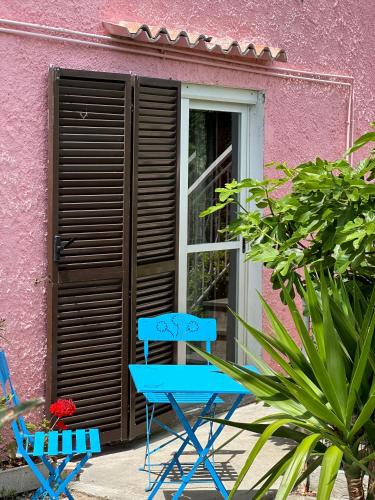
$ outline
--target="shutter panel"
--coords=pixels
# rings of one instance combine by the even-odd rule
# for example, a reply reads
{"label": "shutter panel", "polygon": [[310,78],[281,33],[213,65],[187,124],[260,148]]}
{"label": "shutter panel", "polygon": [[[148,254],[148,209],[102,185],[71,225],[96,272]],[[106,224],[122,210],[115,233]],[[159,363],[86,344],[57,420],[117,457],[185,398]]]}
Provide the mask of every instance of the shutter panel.
{"label": "shutter panel", "polygon": [[[133,271],[132,286],[132,325],[131,363],[144,363],[143,343],[137,340],[136,321],[139,317],[153,316],[177,310],[178,228],[178,209],[179,135],[180,111],[180,82],[143,78],[138,78],[135,83],[133,148],[133,227],[132,236],[133,250],[132,267]],[[145,402],[143,396],[137,395],[131,383],[130,402],[130,439],[145,432]],[[150,343],[149,363],[172,363],[176,361],[176,343]],[[166,414],[169,410],[169,405],[157,406],[156,415]]]}
{"label": "shutter panel", "polygon": [[49,270],[51,285],[49,291],[49,375],[50,399],[73,398],[77,406],[77,414],[65,421],[71,427],[98,427],[102,432],[102,443],[127,438],[128,380],[129,296],[128,285],[130,218],[130,183],[131,95],[130,76],[64,70],[53,68],[50,74],[50,131]]}

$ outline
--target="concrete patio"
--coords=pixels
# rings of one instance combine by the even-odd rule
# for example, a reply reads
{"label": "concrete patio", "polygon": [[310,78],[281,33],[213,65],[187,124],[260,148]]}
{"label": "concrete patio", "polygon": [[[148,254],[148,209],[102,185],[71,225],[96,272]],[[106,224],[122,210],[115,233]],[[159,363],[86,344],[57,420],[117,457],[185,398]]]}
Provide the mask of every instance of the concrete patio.
{"label": "concrete patio", "polygon": [[[144,440],[138,440],[124,446],[121,450],[116,451],[91,459],[79,482],[74,483],[73,490],[78,493],[82,493],[103,499],[120,500],[138,500],[147,498],[144,488],[147,480],[146,473],[139,470],[139,466],[143,463],[144,451]],[[246,459],[248,452],[253,446],[258,436],[249,432],[244,432],[216,454],[216,467],[228,490],[232,487],[237,476]],[[248,489],[279,459],[290,449],[290,444],[284,440],[275,438],[266,445],[241,486],[239,491],[235,498],[242,499],[252,498]],[[182,498],[194,500],[212,500],[221,498],[214,488],[212,483],[190,485]],[[238,409],[234,419],[238,421],[248,422],[270,413],[270,409],[259,403],[253,403]],[[170,499],[176,490],[176,485],[166,485],[156,495],[157,499]],[[217,442],[218,447],[237,432],[235,428],[226,427]],[[174,449],[174,445],[168,447],[159,453],[161,461],[168,461]],[[193,452],[188,452],[184,454],[185,461],[191,461]],[[159,434],[152,443],[157,444],[163,440],[163,435]],[[198,433],[201,437],[207,433],[207,429],[202,428]]]}

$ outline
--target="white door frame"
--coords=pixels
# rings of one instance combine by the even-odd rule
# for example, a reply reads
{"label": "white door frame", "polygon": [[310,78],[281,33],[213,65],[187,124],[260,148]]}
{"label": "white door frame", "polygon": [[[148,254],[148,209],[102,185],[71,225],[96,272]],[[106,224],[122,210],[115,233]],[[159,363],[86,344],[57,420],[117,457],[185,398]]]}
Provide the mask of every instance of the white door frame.
{"label": "white door frame", "polygon": [[[187,296],[187,253],[205,251],[206,244],[188,245],[187,239],[188,215],[188,166],[189,144],[189,109],[198,109],[232,112],[240,114],[239,139],[239,178],[250,178],[263,179],[263,138],[264,92],[257,91],[200,85],[183,84],[181,94],[181,136],[180,159],[179,254],[179,279],[178,308],[180,312],[186,312]],[[221,250],[238,249],[239,253],[238,272],[238,287],[239,293],[237,298],[238,312],[243,318],[260,330],[262,326],[262,310],[257,291],[262,292],[262,269],[261,264],[248,262],[244,263],[244,255],[241,251],[242,247],[242,240],[211,244],[209,250]],[[261,347],[245,331],[243,327],[238,327],[237,338],[248,350],[256,355],[261,354]],[[184,343],[179,343],[178,356],[178,363],[186,363],[186,347]],[[242,349],[238,349],[236,361],[242,365],[250,361]]]}

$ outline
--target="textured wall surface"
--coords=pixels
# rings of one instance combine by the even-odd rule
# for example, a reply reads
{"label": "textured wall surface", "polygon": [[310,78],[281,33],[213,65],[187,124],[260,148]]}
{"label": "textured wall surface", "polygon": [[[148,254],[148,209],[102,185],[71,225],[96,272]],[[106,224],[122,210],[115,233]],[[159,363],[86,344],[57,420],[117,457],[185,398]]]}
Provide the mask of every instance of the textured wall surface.
{"label": "textured wall surface", "polygon": [[[47,73],[50,65],[72,68],[118,72],[134,72],[142,75],[176,79],[189,82],[266,90],[265,125],[265,161],[284,160],[292,163],[318,155],[332,158],[344,151],[348,93],[348,89],[310,82],[286,80],[217,68],[134,55],[102,49],[0,33],[0,314],[7,322],[7,350],[16,381],[23,397],[44,394],[46,353],[46,232],[47,210]],[[95,33],[102,33],[101,21],[125,19],[188,29],[227,38],[242,39],[282,47],[287,51],[290,67],[352,75],[355,79],[354,135],[364,132],[374,117],[375,75],[373,57],[375,48],[374,29],[374,4],[366,0],[240,0],[211,2],[192,0],[1,0],[0,17],[74,29]],[[264,291],[274,305],[279,308],[278,296],[272,295],[265,278]],[[280,307],[280,316],[287,316]]]}

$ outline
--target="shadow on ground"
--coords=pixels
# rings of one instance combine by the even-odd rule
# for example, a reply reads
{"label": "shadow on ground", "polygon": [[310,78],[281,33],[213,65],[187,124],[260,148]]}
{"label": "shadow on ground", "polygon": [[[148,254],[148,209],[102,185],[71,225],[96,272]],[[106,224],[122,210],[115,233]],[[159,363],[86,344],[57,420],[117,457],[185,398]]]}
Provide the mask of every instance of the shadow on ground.
{"label": "shadow on ground", "polygon": [[[183,493],[180,498],[183,500],[215,500],[222,499],[222,497],[219,493],[215,491],[203,490],[195,490],[193,491],[187,491]],[[256,489],[255,491],[250,493],[248,490],[238,490],[234,497],[235,500],[251,500],[256,493]],[[171,500],[176,492],[176,490],[163,490],[165,500]],[[270,500],[274,499],[277,491],[275,490],[271,490],[270,493],[262,497],[265,500]]]}

